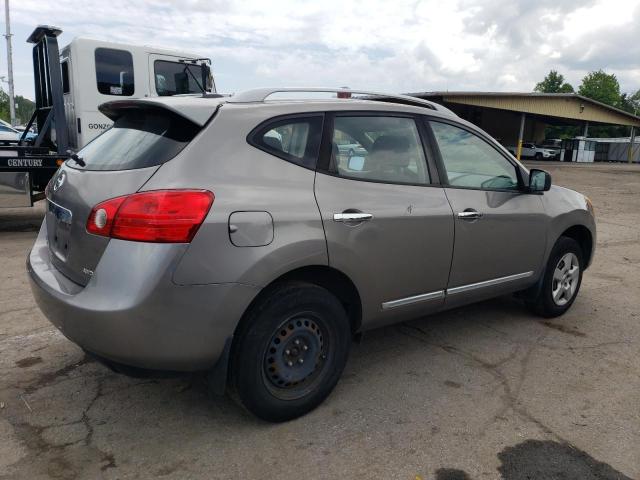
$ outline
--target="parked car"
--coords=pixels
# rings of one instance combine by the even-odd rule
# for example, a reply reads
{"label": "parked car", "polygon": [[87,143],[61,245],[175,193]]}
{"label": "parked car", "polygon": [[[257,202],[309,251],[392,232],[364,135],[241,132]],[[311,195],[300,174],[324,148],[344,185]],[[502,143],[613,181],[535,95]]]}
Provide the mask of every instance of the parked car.
{"label": "parked car", "polygon": [[555,153],[554,160],[559,160],[560,156],[560,152],[562,147],[562,139],[546,139],[541,146],[544,149],[550,150]]}
{"label": "parked car", "polygon": [[366,149],[356,142],[356,143],[351,142],[347,143],[342,143],[336,142],[338,149],[339,155],[345,155],[349,157],[358,156],[363,156],[367,154]]}
{"label": "parked car", "polygon": [[[47,214],[26,262],[34,295],[41,310],[62,333],[85,350],[114,367],[207,372],[213,391],[222,392],[227,384],[244,407],[265,420],[282,421],[299,416],[318,406],[334,388],[346,363],[353,334],[516,291],[537,314],[550,318],[567,312],[577,296],[583,273],[592,261],[597,232],[591,202],[582,194],[551,184],[551,175],[541,170],[528,170],[486,133],[439,105],[413,98],[385,94],[382,102],[369,92],[365,100],[351,99],[267,102],[269,95],[283,89],[261,89],[221,98],[184,97],[139,99],[104,103],[100,109],[115,125],[68,160],[47,186]],[[366,151],[366,156],[340,159],[336,138],[350,138]]]}
{"label": "parked car", "polygon": [[[536,146],[534,143],[523,143],[521,155],[524,158],[534,158],[538,160],[546,159],[551,160],[555,159],[558,154],[559,150],[555,149]],[[517,147],[513,146],[508,146],[507,148],[515,157],[517,152]]]}
{"label": "parked car", "polygon": [[7,145],[11,144],[15,144],[19,139],[21,134],[16,130],[10,126],[0,123],[0,144]]}
{"label": "parked car", "polygon": [[[12,144],[16,144],[21,138],[24,131],[12,126],[7,122],[0,119],[0,144],[8,145]],[[25,138],[28,144],[33,142],[38,135],[32,132],[28,132]]]}

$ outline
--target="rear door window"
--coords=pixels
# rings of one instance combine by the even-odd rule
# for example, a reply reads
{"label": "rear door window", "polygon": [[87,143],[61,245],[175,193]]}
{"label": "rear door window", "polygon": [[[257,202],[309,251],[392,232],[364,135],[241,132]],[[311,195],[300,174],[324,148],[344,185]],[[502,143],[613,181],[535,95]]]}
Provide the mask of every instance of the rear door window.
{"label": "rear door window", "polygon": [[330,171],[339,176],[361,180],[391,183],[424,185],[430,182],[429,174],[426,165],[426,159],[414,118],[360,115],[356,116],[341,116],[335,116],[332,144]]}
{"label": "rear door window", "polygon": [[200,127],[181,116],[159,109],[149,109],[145,110],[131,109],[117,119],[111,128],[93,140],[76,154],[86,162],[86,167],[81,167],[74,161],[69,162],[69,167],[91,170],[123,170],[143,168],[162,164],[176,156],[196,135],[200,131]]}
{"label": "rear door window", "polygon": [[134,94],[134,76],[133,61],[131,53],[125,50],[105,48],[97,48],[95,51],[95,56],[97,87],[99,92],[106,95],[123,96],[130,96]]}
{"label": "rear door window", "polygon": [[258,128],[258,130],[250,134],[250,143],[258,148],[283,159],[306,168],[315,169],[321,140],[323,115],[276,120]]}
{"label": "rear door window", "polygon": [[200,65],[160,60],[154,61],[154,72],[156,91],[159,96],[167,96],[181,94],[189,94],[200,93],[204,90],[201,86],[202,82],[202,70]]}

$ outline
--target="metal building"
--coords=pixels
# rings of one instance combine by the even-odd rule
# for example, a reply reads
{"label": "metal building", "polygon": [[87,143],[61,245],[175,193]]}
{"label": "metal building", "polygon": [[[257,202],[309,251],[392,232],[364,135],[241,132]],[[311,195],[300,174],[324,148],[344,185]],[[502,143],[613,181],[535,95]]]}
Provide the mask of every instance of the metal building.
{"label": "metal building", "polygon": [[[596,145],[595,150],[595,161],[602,161],[623,162],[629,160],[629,147],[631,139],[628,137],[622,137],[620,138],[589,138],[590,141],[594,141]],[[640,163],[640,138],[636,137],[631,150],[631,161],[633,162]]]}
{"label": "metal building", "polygon": [[[505,145],[517,145],[525,141],[540,143],[544,140],[545,128],[550,125],[565,126],[580,126],[584,137],[588,136],[589,125],[619,125],[631,127],[631,138],[640,126],[640,117],[577,94],[565,93],[465,92],[416,92],[408,95],[431,100],[441,104],[452,110],[461,117],[479,126]],[[630,146],[633,140],[629,140],[626,145]]]}

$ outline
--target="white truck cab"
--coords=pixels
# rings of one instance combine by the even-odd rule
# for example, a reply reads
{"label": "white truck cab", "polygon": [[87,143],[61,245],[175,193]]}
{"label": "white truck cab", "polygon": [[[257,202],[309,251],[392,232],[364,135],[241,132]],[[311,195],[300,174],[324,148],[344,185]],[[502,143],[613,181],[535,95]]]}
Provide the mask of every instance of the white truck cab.
{"label": "white truck cab", "polygon": [[215,87],[209,66],[210,60],[191,53],[154,47],[118,43],[78,37],[60,50],[60,58],[65,115],[69,134],[69,145],[74,151],[79,149],[112,125],[112,121],[98,111],[98,104],[117,99],[128,99],[182,94],[215,93]]}

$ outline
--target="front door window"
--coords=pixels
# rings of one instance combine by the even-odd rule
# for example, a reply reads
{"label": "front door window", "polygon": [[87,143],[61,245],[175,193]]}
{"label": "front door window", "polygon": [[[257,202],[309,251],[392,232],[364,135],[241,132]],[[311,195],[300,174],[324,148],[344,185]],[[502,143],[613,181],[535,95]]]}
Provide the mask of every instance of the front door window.
{"label": "front door window", "polygon": [[437,142],[446,174],[448,185],[456,187],[464,187],[489,190],[518,190],[519,184],[515,166],[487,142],[469,131],[446,123],[436,122],[431,122],[431,127]]}

